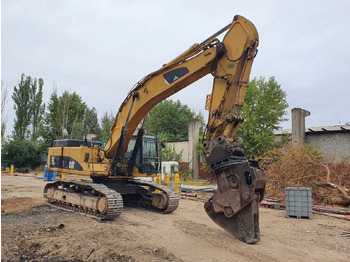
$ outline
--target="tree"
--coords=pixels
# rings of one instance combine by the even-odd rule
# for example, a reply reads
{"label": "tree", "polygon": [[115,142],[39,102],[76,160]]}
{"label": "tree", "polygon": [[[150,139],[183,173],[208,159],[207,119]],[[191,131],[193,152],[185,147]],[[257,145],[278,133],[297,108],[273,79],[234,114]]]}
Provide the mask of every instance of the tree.
{"label": "tree", "polygon": [[82,139],[85,131],[82,124],[83,118],[85,114],[87,107],[81,96],[79,96],[75,91],[72,95],[66,90],[59,99],[59,113],[61,117],[60,126],[60,130],[62,131],[66,129],[71,139]]}
{"label": "tree", "polygon": [[86,110],[83,121],[83,126],[86,134],[92,134],[96,135],[96,139],[100,139],[101,135],[101,129],[98,120],[97,110],[94,108],[90,109],[86,109]]}
{"label": "tree", "polygon": [[182,151],[179,153],[176,152],[175,147],[175,146],[168,143],[167,143],[165,147],[161,151],[162,161],[173,161],[182,162]]}
{"label": "tree", "polygon": [[265,152],[271,149],[275,146],[274,141],[274,131],[280,128],[279,124],[286,120],[282,117],[286,114],[288,104],[286,101],[286,93],[281,88],[280,84],[272,76],[266,83],[265,78],[261,77],[259,79],[255,78],[249,83],[245,99],[245,104],[242,110],[242,114],[245,120],[241,125],[238,131],[238,136],[242,137],[246,148],[248,157],[253,157],[258,158]]}
{"label": "tree", "polygon": [[7,92],[7,88],[5,87],[4,89],[3,85],[3,81],[1,81],[1,143],[3,143],[5,136],[6,127],[7,123],[7,117],[5,117],[4,112],[5,107],[7,103],[7,97],[8,93]]}
{"label": "tree", "polygon": [[28,141],[16,139],[17,140],[12,140],[4,143],[1,150],[1,155],[2,161],[8,165],[13,164],[16,168],[29,167],[35,168],[35,167],[39,166],[40,162],[40,154],[32,144]]}
{"label": "tree", "polygon": [[175,103],[173,100],[164,100],[153,108],[150,112],[150,116],[146,122],[146,129],[148,133],[160,135],[163,133],[168,141],[187,140],[188,138],[188,122],[193,121],[198,121],[203,122],[203,116],[200,114],[196,115],[187,105],[182,105],[178,99]]}
{"label": "tree", "polygon": [[44,140],[47,146],[52,145],[53,141],[57,139],[62,139],[63,137],[64,129],[69,133],[69,138],[74,139],[83,139],[85,132],[83,121],[84,117],[87,107],[85,103],[79,95],[75,92],[71,94],[66,90],[59,98],[55,89],[51,95],[50,100],[47,107],[48,110],[45,114],[44,120],[44,124],[42,125],[40,133]]}
{"label": "tree", "polygon": [[40,135],[43,139],[46,145],[46,147],[52,146],[52,144],[55,139],[62,138],[62,131],[60,128],[60,121],[61,119],[59,115],[59,100],[56,89],[54,89],[47,106],[47,111],[44,116],[43,123],[40,128]]}
{"label": "tree", "polygon": [[30,96],[31,104],[31,112],[32,116],[31,121],[32,126],[31,135],[31,141],[34,142],[37,140],[38,136],[38,132],[43,116],[45,110],[45,106],[42,102],[43,93],[42,91],[44,83],[43,79],[39,78],[39,81],[35,77],[31,82]]}
{"label": "tree", "polygon": [[105,112],[101,120],[101,141],[106,141],[108,138],[110,134],[110,130],[114,122],[115,117],[114,117],[112,113]]}
{"label": "tree", "polygon": [[[18,85],[18,89],[15,85],[14,90],[12,97],[14,102],[14,106],[16,117],[14,125],[14,129],[13,134],[14,139],[24,140],[30,137],[32,142],[37,141],[37,135],[44,111],[44,106],[42,103],[42,98],[43,94],[42,90],[44,83],[43,79],[39,78],[38,80],[29,76],[25,77],[22,73],[20,82]],[[32,125],[32,129],[30,131],[29,126]]]}
{"label": "tree", "polygon": [[14,139],[25,140],[29,135],[29,130],[28,128],[31,122],[31,102],[30,97],[31,81],[31,77],[26,77],[22,73],[21,79],[18,85],[18,89],[15,85],[12,97],[14,102],[14,106],[16,118],[14,122],[14,128],[13,135]]}

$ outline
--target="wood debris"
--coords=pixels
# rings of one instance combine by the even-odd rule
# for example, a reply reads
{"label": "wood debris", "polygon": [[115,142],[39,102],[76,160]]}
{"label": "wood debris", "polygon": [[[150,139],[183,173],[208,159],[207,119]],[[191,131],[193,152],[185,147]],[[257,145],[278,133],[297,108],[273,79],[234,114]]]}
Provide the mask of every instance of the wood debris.
{"label": "wood debris", "polygon": [[[324,206],[312,205],[312,212],[316,214],[323,215],[345,220],[350,221],[350,209],[348,208],[332,207],[328,206]],[[205,203],[213,196],[214,192],[204,192],[192,190],[188,192],[182,192],[181,199],[196,201]],[[265,198],[259,205],[266,208],[270,208],[278,210],[285,209],[285,205],[282,201],[275,199],[271,199]]]}
{"label": "wood debris", "polygon": [[277,151],[265,156],[263,160],[263,166],[265,170],[267,178],[266,191],[266,197],[284,200],[286,186],[304,186],[312,188],[312,197],[314,205],[337,205],[346,207],[350,206],[350,158],[338,163],[323,163],[323,157],[312,151],[313,149],[309,147],[290,147],[281,152]]}

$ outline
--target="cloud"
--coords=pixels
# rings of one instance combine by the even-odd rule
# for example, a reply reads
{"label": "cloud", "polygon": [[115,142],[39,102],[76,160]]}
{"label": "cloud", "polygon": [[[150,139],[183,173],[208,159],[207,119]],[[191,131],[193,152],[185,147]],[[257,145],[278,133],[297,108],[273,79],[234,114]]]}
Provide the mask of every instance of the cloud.
{"label": "cloud", "polygon": [[[2,5],[2,79],[10,94],[20,78],[21,72],[36,78],[42,77],[45,81],[44,98],[47,103],[54,85],[61,91],[66,90],[80,94],[90,107],[95,107],[101,116],[106,110],[116,112],[128,92],[136,82],[146,75],[156,70],[188,48],[194,43],[202,41],[232,21],[234,14],[243,15],[254,23],[259,32],[260,40],[259,52],[253,66],[251,77],[263,76],[267,78],[274,76],[287,93],[290,108],[300,107],[312,112],[308,120],[309,126],[319,126],[350,122],[350,115],[347,110],[350,93],[345,80],[350,68],[348,61],[350,57],[349,49],[350,41],[349,31],[350,19],[347,13],[350,8],[350,1],[295,1],[291,2],[279,1],[158,1],[77,1],[3,0]],[[205,95],[211,92],[212,79],[209,75],[174,96],[174,99],[179,99],[197,112],[204,112]],[[7,134],[11,133],[14,115],[12,101],[9,101],[6,111],[9,121]]]}

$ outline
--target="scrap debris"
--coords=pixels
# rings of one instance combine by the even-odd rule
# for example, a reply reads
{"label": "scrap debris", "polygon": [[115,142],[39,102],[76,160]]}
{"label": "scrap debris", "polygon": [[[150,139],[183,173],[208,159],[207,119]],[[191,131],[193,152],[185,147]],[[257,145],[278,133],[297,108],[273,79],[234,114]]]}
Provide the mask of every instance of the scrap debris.
{"label": "scrap debris", "polygon": [[[324,215],[336,218],[345,220],[350,221],[350,208],[345,208],[325,206],[313,205],[312,208],[312,212],[316,214]],[[181,199],[196,201],[202,202],[204,203],[208,201],[213,195],[215,191],[211,191],[191,190],[192,191],[181,192]],[[265,198],[259,205],[266,208],[273,208],[271,209],[281,210],[285,209],[285,204],[281,201],[277,199]]]}
{"label": "scrap debris", "polygon": [[181,199],[191,200],[195,201],[206,202],[213,196],[214,192],[208,193],[209,192],[192,191],[190,192],[182,193],[181,195]]}

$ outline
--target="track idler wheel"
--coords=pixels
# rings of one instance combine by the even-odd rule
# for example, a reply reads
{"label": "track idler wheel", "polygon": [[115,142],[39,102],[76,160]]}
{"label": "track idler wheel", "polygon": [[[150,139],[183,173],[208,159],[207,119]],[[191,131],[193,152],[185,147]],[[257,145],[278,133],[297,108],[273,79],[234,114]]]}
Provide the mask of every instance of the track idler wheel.
{"label": "track idler wheel", "polygon": [[97,204],[97,210],[102,214],[106,214],[108,209],[108,201],[106,197],[101,197],[103,198],[100,198]]}
{"label": "track idler wheel", "polygon": [[162,193],[163,194],[154,194],[152,197],[152,206],[156,207],[157,209],[161,210],[166,208],[168,203],[168,196],[167,198],[166,194]]}

